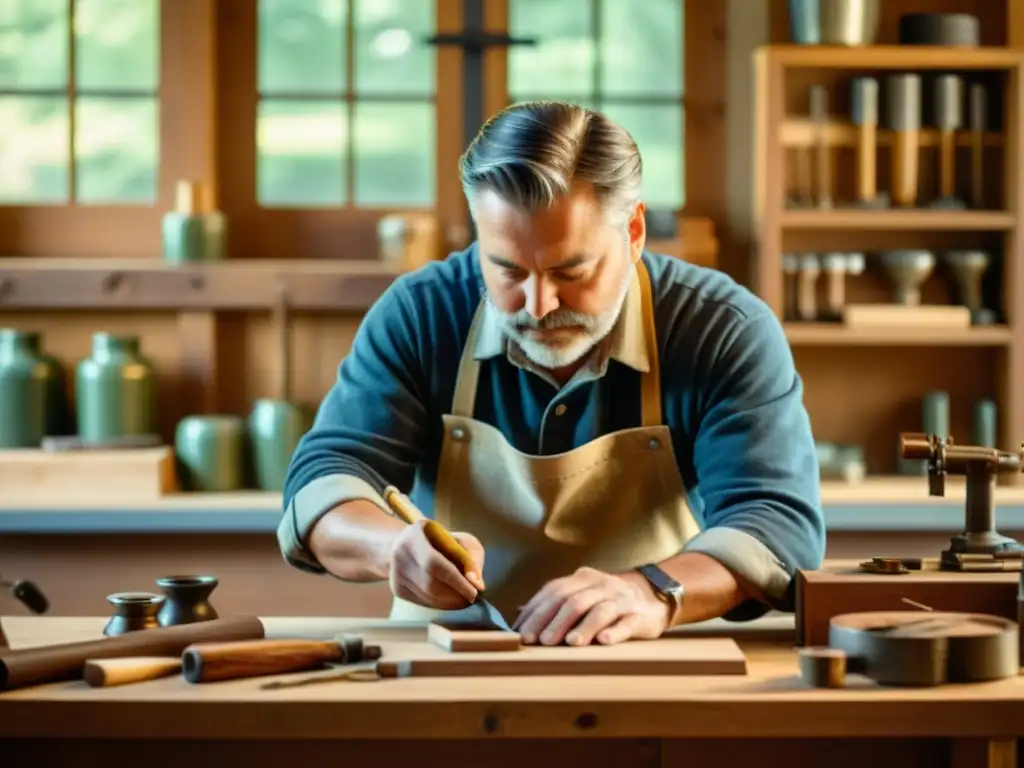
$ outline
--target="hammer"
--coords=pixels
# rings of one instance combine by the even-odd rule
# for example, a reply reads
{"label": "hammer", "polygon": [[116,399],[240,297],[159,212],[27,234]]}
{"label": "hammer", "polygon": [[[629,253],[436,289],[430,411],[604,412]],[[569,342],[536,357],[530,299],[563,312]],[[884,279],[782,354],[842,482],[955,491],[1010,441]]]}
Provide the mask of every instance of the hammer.
{"label": "hammer", "polygon": [[381,655],[381,647],[364,643],[359,635],[341,635],[331,641],[265,639],[249,641],[198,643],[184,649],[181,660],[182,674],[185,680],[191,683],[204,683],[316,669],[326,664],[347,664],[378,659]]}

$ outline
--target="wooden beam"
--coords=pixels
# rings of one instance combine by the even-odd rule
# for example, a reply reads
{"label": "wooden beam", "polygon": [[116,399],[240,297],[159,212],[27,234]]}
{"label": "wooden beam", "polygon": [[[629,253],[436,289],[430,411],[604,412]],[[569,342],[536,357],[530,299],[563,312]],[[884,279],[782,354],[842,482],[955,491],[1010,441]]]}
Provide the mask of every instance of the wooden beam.
{"label": "wooden beam", "polygon": [[[215,210],[219,207],[219,187],[216,138],[217,101],[217,39],[218,33],[216,4],[205,0],[177,0],[162,4],[162,71],[163,91],[170,107],[161,110],[162,168],[173,168],[176,174],[164,173],[161,178],[161,200],[174,200],[174,188],[179,180],[200,181],[211,197],[199,203]],[[182,405],[193,408],[200,403],[207,414],[218,409],[217,318],[213,309],[183,312],[178,316],[182,366],[182,386],[178,392]],[[112,278],[108,275],[104,284],[109,286]]]}
{"label": "wooden beam", "polygon": [[[377,262],[270,261],[262,260],[174,266],[147,260],[0,259],[0,311],[30,309],[167,310],[211,311],[218,310],[268,310],[276,304],[282,286],[288,290],[294,310],[367,310],[399,275]],[[184,322],[182,328],[212,327],[206,321]]]}

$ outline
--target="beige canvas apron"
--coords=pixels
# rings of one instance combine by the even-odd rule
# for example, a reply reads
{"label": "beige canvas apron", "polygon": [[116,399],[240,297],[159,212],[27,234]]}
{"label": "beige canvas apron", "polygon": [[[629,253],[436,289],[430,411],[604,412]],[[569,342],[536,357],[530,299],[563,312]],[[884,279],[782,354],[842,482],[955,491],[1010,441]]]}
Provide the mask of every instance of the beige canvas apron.
{"label": "beige canvas apron", "polygon": [[[660,376],[650,278],[641,260],[633,278],[639,285],[649,370],[642,374],[642,426],[609,433],[568,452],[546,456],[527,455],[515,449],[495,427],[472,418],[480,368],[473,351],[483,312],[477,310],[461,360],[451,414],[442,417],[445,431],[437,481],[435,518],[449,530],[469,532],[479,538],[485,547],[485,597],[512,623],[521,607],[549,580],[570,574],[585,564],[611,573],[675,556],[700,529],[687,503],[668,427],[662,424]],[[429,620],[439,615],[436,611],[395,598],[390,617],[405,620]]]}

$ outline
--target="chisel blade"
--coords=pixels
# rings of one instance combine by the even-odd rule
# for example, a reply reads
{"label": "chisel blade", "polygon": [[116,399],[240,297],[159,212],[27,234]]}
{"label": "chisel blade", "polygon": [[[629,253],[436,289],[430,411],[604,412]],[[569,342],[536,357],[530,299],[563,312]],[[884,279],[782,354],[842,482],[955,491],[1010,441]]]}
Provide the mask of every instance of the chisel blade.
{"label": "chisel blade", "polygon": [[484,598],[478,597],[476,601],[465,609],[444,612],[436,621],[447,626],[454,626],[469,629],[492,629],[504,631],[513,631],[500,611]]}

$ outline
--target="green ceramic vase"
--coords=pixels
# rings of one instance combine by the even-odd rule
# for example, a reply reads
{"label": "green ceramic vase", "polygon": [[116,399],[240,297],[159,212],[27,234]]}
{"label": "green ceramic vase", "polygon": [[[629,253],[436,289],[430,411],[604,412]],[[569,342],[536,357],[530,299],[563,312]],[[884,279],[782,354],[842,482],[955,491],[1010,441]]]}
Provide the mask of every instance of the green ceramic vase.
{"label": "green ceramic vase", "polygon": [[175,452],[182,490],[204,492],[216,492],[235,491],[245,487],[245,448],[246,426],[243,418],[229,415],[200,416],[195,415],[183,418],[176,427]]}
{"label": "green ceramic vase", "polygon": [[104,442],[117,437],[153,434],[157,432],[155,378],[153,366],[141,353],[139,339],[133,336],[120,336],[107,333],[97,333],[93,335],[92,356],[79,362],[76,373],[76,397],[78,432],[84,442]]}
{"label": "green ceramic vase", "polygon": [[0,329],[0,448],[38,448],[44,436],[65,434],[68,429],[68,405],[66,397],[66,379],[62,366],[55,358],[42,352],[40,334],[12,329]]}
{"label": "green ceramic vase", "polygon": [[188,214],[176,212],[169,212],[163,216],[162,231],[164,258],[167,263],[174,264],[219,261],[223,259],[226,245],[227,229],[226,217],[219,212],[200,214]]}
{"label": "green ceramic vase", "polygon": [[261,399],[256,402],[249,418],[249,432],[251,443],[254,478],[257,489],[267,491],[283,491],[286,474],[293,454],[306,429],[306,416],[298,406],[281,400]]}

